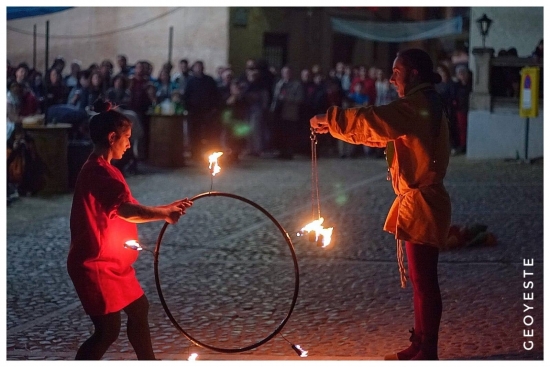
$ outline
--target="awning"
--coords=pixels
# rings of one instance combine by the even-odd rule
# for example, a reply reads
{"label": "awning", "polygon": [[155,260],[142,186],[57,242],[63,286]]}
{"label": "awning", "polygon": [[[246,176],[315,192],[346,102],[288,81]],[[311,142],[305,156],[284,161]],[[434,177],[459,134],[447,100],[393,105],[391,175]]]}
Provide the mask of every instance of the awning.
{"label": "awning", "polygon": [[377,22],[371,21],[349,20],[335,17],[331,18],[332,28],[335,32],[342,33],[369,40],[383,42],[403,42],[443,37],[444,36],[462,34],[462,17],[458,16],[452,19],[409,22]]}
{"label": "awning", "polygon": [[7,20],[11,20],[16,19],[28,17],[43,15],[66,10],[73,7],[7,7]]}

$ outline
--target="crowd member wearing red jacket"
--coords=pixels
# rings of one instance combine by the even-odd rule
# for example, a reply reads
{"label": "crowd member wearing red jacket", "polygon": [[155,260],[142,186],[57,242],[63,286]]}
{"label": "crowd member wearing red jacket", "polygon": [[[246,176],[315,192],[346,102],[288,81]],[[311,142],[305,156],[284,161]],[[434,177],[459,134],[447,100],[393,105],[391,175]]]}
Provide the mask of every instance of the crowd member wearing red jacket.
{"label": "crowd member wearing red jacket", "polygon": [[81,345],[76,355],[76,359],[96,360],[101,358],[110,346],[118,337],[121,326],[121,309],[128,315],[127,336],[139,360],[155,359],[152,346],[148,321],[148,301],[137,279],[132,265],[138,257],[138,252],[124,248],[125,241],[138,239],[136,223],[164,220],[173,225],[193,203],[186,198],[163,206],[143,206],[134,199],[121,172],[111,164],[111,159],[120,159],[125,151],[130,147],[131,121],[122,114],[111,109],[111,105],[100,99],[94,103],[94,111],[99,113],[91,118],[89,127],[94,149],[78,176],[76,183],[70,218],[71,241],[67,262],[68,272],[85,311],[90,316],[95,328],[93,335]]}
{"label": "crowd member wearing red jacket", "polygon": [[442,78],[433,71],[433,64],[428,54],[420,49],[409,49],[398,54],[393,64],[393,72],[389,82],[395,85],[400,98],[386,105],[344,109],[336,107],[329,108],[326,114],[313,117],[309,123],[317,133],[329,133],[333,136],[350,143],[379,147],[387,146],[389,170],[394,190],[397,196],[389,212],[383,229],[395,235],[402,286],[406,284],[402,247],[399,241],[405,241],[409,275],[413,288],[414,326],[411,346],[398,353],[387,356],[386,359],[438,359],[437,345],[442,306],[437,270],[439,250],[445,246],[450,225],[451,213],[451,201],[443,183],[449,160],[449,143],[448,120],[441,101],[434,87]]}

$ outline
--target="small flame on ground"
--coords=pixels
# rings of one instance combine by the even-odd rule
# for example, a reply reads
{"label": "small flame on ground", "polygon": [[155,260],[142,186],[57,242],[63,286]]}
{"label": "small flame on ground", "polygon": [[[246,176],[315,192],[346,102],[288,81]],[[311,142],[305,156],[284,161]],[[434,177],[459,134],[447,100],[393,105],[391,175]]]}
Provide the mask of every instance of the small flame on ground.
{"label": "small flame on ground", "polygon": [[143,249],[139,243],[138,244],[137,240],[129,240],[125,242],[124,247],[127,248],[134,250],[140,251],[143,250]]}
{"label": "small flame on ground", "polygon": [[317,220],[315,220],[302,228],[298,235],[299,236],[304,236],[310,233],[315,233],[315,241],[322,240],[322,247],[326,247],[330,244],[332,235],[333,229],[332,227],[328,228],[323,228],[322,224],[324,220],[322,217]]}
{"label": "small flame on ground", "polygon": [[222,170],[218,164],[217,160],[222,154],[223,156],[223,152],[215,152],[209,156],[209,168],[212,172],[212,176],[214,176]]}
{"label": "small flame on ground", "polygon": [[307,351],[300,347],[300,345],[292,345],[293,350],[301,357],[303,358],[308,357],[308,351]]}
{"label": "small flame on ground", "polygon": [[188,361],[195,361],[198,356],[198,354],[197,353],[193,353],[188,357]]}

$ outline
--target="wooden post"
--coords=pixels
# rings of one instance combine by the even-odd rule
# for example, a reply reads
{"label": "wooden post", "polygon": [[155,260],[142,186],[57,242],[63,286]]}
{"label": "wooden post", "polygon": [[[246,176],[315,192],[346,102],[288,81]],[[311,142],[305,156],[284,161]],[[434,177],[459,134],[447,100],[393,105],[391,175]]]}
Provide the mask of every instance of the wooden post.
{"label": "wooden post", "polygon": [[33,29],[33,69],[36,70],[36,51],[37,33],[37,26],[38,25],[34,24]]}
{"label": "wooden post", "polygon": [[46,29],[45,48],[45,69],[44,76],[46,76],[48,71],[49,57],[49,20],[47,20],[46,23]]}
{"label": "wooden post", "polygon": [[169,31],[169,46],[168,61],[171,65],[172,56],[173,40],[173,26],[170,26]]}

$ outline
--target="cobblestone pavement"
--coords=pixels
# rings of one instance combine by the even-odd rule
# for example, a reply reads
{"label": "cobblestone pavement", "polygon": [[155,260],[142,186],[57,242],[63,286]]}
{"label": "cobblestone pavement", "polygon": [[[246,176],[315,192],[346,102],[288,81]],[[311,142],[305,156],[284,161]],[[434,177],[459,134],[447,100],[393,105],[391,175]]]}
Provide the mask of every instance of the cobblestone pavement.
{"label": "cobblestone pavement", "polygon": [[[270,212],[291,236],[299,267],[299,293],[293,312],[281,332],[258,347],[241,353],[220,353],[195,346],[171,323],[161,304],[156,288],[153,254],[143,250],[136,264],[137,273],[150,302],[150,325],[157,358],[165,360],[185,360],[190,352],[198,352],[201,360],[300,360],[287,341],[298,344],[309,352],[309,360],[378,360],[388,353],[407,346],[412,319],[411,287],[400,289],[394,238],[381,229],[394,196],[383,160],[322,158],[318,161],[321,210],[326,225],[335,227],[333,244],[324,250],[295,233],[312,218],[311,162],[307,156],[293,160],[247,159],[232,167],[224,167],[212,182],[206,167],[188,167],[172,170],[145,168],[145,173],[127,178],[135,198],[147,205],[161,204],[214,189],[248,198]],[[439,351],[441,360],[543,360],[543,162],[528,164],[499,161],[469,161],[462,157],[452,157],[445,183],[452,198],[454,224],[484,223],[499,238],[497,247],[465,248],[441,253],[439,268],[444,310],[441,325]],[[295,288],[295,271],[289,247],[274,223],[251,205],[226,197],[201,197],[178,224],[168,227],[162,239],[158,265],[162,292],[173,318],[187,333],[204,344],[227,349],[240,349],[268,338],[289,313]],[[66,272],[65,264],[69,241],[69,217],[71,194],[48,197],[22,198],[7,208],[6,360],[70,360],[94,328],[82,308]],[[105,360],[136,360],[123,328],[119,338],[106,353]],[[140,224],[140,243],[153,250],[163,223]],[[524,281],[534,281],[534,300],[524,300]],[[534,266],[523,266],[524,259],[534,259]],[[532,350],[524,349],[524,342],[532,342]]]}

